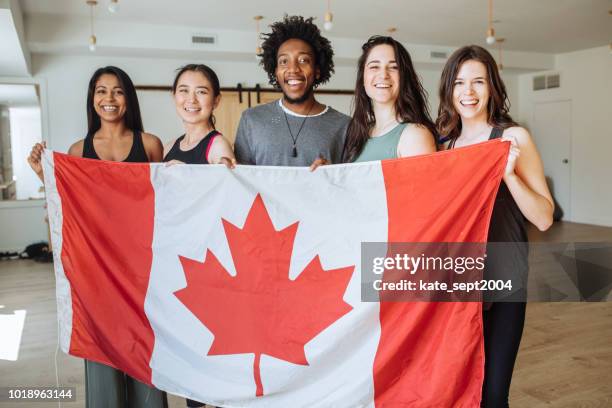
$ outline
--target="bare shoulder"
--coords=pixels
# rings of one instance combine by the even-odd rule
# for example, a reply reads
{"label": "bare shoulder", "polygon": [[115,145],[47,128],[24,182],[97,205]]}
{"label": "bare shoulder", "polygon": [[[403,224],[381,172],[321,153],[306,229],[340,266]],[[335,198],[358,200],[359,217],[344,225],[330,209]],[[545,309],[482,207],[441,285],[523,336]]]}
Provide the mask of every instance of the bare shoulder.
{"label": "bare shoulder", "polygon": [[212,146],[219,145],[226,145],[230,146],[230,142],[229,141],[222,133],[218,132],[214,137],[212,141]]}
{"label": "bare shoulder", "polygon": [[399,140],[397,152],[399,157],[404,157],[431,153],[436,151],[437,149],[434,138],[430,130],[425,126],[418,124],[408,124],[403,130]]}
{"label": "bare shoulder", "polygon": [[83,157],[84,138],[79,140],[71,145],[68,151],[68,155],[79,157]]}
{"label": "bare shoulder", "polygon": [[148,144],[160,144],[161,146],[161,142],[160,138],[155,135],[149,133],[143,132],[142,131],[142,135],[143,143]]}
{"label": "bare shoulder", "polygon": [[401,138],[427,138],[432,139],[433,135],[429,129],[423,125],[419,124],[409,123],[402,132]]}
{"label": "bare shoulder", "polygon": [[218,150],[223,153],[224,156],[227,156],[230,152],[233,156],[233,149],[231,144],[229,140],[222,134],[218,133],[214,138],[211,143],[211,150],[213,149]]}
{"label": "bare shoulder", "polygon": [[503,137],[514,137],[516,140],[519,146],[524,145],[531,143],[531,136],[529,132],[524,128],[519,126],[516,126],[508,128],[504,131]]}

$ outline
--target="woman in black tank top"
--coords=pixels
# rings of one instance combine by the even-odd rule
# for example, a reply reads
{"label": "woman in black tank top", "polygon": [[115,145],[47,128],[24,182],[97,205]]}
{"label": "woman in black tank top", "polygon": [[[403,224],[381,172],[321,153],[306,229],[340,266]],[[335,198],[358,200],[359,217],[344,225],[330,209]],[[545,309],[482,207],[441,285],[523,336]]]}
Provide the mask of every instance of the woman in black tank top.
{"label": "woman in black tank top", "polygon": [[[69,154],[74,156],[101,160],[131,162],[160,162],[162,157],[162,144],[157,137],[143,132],[143,127],[135,88],[129,76],[122,70],[116,67],[109,66],[96,70],[90,80],[87,99],[88,128],[87,136],[72,145],[69,150]],[[167,408],[166,394],[139,381],[114,368],[95,362],[85,360],[86,405],[91,407],[152,408]],[[42,179],[41,154],[45,144],[35,144],[28,160],[35,173]]]}
{"label": "woman in black tank top", "polygon": [[481,407],[508,407],[508,397],[512,374],[523,331],[526,304],[527,262],[528,248],[524,217],[542,231],[550,228],[554,205],[544,177],[542,163],[538,152],[528,132],[514,122],[508,113],[509,106],[506,91],[493,58],[485,49],[477,46],[467,46],[456,51],[448,60],[442,74],[440,89],[440,103],[437,122],[437,127],[441,137],[449,141],[447,148],[451,149],[502,137],[512,143],[504,176],[496,197],[488,234],[488,242],[503,242],[503,250],[488,244],[485,277],[512,281],[513,288],[520,287],[517,291],[485,308],[483,312],[483,326],[485,350],[485,373]]}
{"label": "woman in black tank top", "polygon": [[183,123],[185,130],[185,134],[167,144],[164,149],[164,156],[163,161],[172,164],[180,163],[193,164],[214,164],[223,163],[232,168],[235,164],[234,155],[230,144],[215,128],[215,122],[213,111],[221,100],[219,81],[214,71],[204,64],[190,64],[179,69],[173,83],[172,89],[176,110]]}
{"label": "woman in black tank top", "polygon": [[[185,134],[167,144],[164,149],[164,162],[170,164],[217,164],[222,163],[232,169],[235,165],[235,158],[230,144],[215,128],[215,121],[213,113],[221,98],[219,81],[217,76],[213,70],[204,64],[189,64],[178,69],[172,87],[172,92],[177,113],[182,120],[185,130]],[[187,399],[186,403],[188,407],[203,407],[206,405],[198,401]]]}

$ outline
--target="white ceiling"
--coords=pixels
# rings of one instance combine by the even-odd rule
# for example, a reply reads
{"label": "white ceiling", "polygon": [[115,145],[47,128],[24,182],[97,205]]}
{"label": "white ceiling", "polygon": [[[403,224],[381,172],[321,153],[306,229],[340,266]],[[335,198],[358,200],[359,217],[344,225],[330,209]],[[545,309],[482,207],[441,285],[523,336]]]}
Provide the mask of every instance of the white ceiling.
{"label": "white ceiling", "polygon": [[39,106],[39,101],[35,85],[15,84],[0,84],[0,105],[3,105],[13,107],[24,107]]}
{"label": "white ceiling", "polygon": [[[384,33],[387,28],[393,26],[399,28],[394,36],[407,43],[452,46],[459,46],[472,43],[484,44],[487,21],[487,0],[330,0],[334,18],[334,27],[329,36],[352,38],[364,40],[370,35]],[[612,0],[494,0],[494,19],[499,20],[495,25],[498,36],[507,38],[504,49],[547,53],[559,53],[605,45],[612,41],[612,17],[608,12],[612,7]],[[113,16],[105,9],[110,0],[99,0],[97,18],[177,26],[188,25],[203,28],[254,31],[255,25],[252,17],[259,14],[264,16],[263,27],[280,18],[285,13],[316,17],[321,23],[328,0],[259,0],[255,1],[235,0],[214,1],[210,0],[119,0],[122,9]],[[60,14],[66,16],[88,16],[89,10],[84,0],[20,0],[25,14]]]}
{"label": "white ceiling", "polygon": [[29,54],[24,43],[23,24],[21,12],[19,8],[19,4],[14,1],[4,1],[0,0],[0,76],[25,76],[29,75]]}

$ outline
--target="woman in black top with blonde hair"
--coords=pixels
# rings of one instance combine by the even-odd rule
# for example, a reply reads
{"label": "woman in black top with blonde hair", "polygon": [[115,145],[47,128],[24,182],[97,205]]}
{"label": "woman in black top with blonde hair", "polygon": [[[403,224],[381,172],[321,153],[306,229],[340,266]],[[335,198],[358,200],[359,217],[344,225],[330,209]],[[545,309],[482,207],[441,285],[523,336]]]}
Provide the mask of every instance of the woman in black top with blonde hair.
{"label": "woman in black top with blonde hair", "polygon": [[512,142],[502,182],[496,197],[488,235],[488,242],[503,242],[503,251],[492,245],[488,247],[487,261],[485,267],[485,278],[509,278],[521,288],[483,310],[483,324],[485,351],[485,373],[482,398],[482,407],[508,407],[508,397],[513,369],[523,330],[526,304],[527,256],[527,235],[524,223],[524,217],[542,231],[548,229],[552,223],[554,205],[544,177],[542,161],[529,132],[516,124],[508,113],[509,105],[505,87],[498,71],[497,65],[490,53],[480,46],[465,46],[454,52],[443,69],[440,86],[440,103],[437,122],[438,135],[447,140],[447,148],[461,147],[501,137]]}
{"label": "woman in black top with blonde hair", "polygon": [[[88,131],[86,137],[73,144],[70,148],[68,154],[79,157],[102,160],[122,162],[160,162],[162,157],[162,144],[156,136],[144,132],[138,101],[134,85],[128,75],[122,69],[112,66],[96,69],[89,82],[87,102]],[[167,407],[166,394],[139,381],[112,367],[85,359],[86,406],[90,408],[162,408]],[[28,162],[39,177],[43,179],[41,159],[44,143],[37,143],[32,149]]]}

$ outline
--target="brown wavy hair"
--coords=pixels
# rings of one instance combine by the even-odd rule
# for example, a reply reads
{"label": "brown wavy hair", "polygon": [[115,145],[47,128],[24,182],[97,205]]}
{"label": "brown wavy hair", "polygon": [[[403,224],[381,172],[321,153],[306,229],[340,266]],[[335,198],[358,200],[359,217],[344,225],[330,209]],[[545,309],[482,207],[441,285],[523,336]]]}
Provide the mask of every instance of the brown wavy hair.
{"label": "brown wavy hair", "polygon": [[439,95],[440,101],[436,126],[439,136],[448,140],[456,139],[461,134],[461,119],[453,104],[453,98],[454,82],[463,63],[470,60],[480,61],[486,68],[490,96],[487,104],[488,120],[489,125],[504,129],[518,125],[509,114],[510,104],[504,83],[500,76],[496,62],[490,53],[485,49],[477,45],[463,46],[454,52],[448,60],[443,70],[440,82]]}
{"label": "brown wavy hair", "polygon": [[385,36],[372,36],[362,47],[362,54],[358,61],[358,68],[354,96],[354,113],[347,130],[346,141],[343,154],[343,162],[353,162],[360,154],[368,140],[370,131],[375,124],[375,117],[371,102],[365,90],[364,83],[364,71],[366,61],[371,50],[378,45],[390,45],[394,50],[399,72],[399,94],[395,104],[396,113],[400,122],[418,124],[427,128],[435,136],[435,127],[429,113],[427,102],[427,94],[414,68],[410,55],[403,45],[391,37]]}

